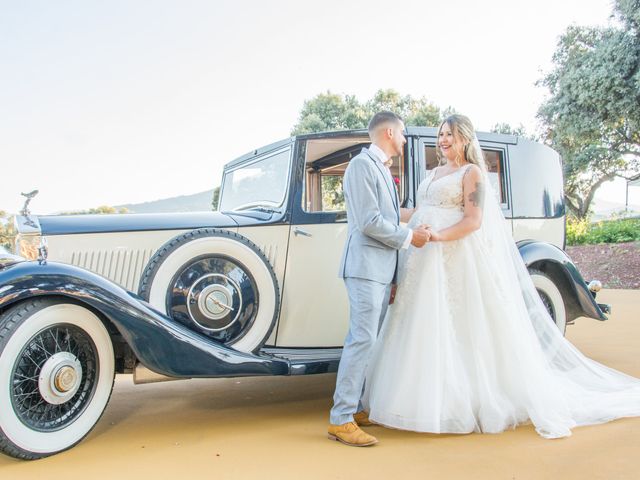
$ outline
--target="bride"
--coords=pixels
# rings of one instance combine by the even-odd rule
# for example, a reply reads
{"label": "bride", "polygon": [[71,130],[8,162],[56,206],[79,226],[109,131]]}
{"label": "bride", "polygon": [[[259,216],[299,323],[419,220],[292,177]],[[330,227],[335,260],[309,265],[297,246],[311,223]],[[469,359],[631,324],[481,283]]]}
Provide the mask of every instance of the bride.
{"label": "bride", "polygon": [[409,227],[427,223],[432,229],[431,241],[422,249],[410,247],[400,265],[398,295],[384,323],[369,366],[363,402],[373,422],[400,429],[437,433],[500,432],[530,421],[545,439],[569,436],[573,427],[606,422],[616,418],[640,415],[640,380],[611,369],[585,357],[563,337],[548,314],[538,295],[504,221],[497,199],[490,185],[480,147],[469,118],[453,114],[443,122],[438,131],[438,154],[447,161],[430,172],[418,188],[417,205],[410,218]]}

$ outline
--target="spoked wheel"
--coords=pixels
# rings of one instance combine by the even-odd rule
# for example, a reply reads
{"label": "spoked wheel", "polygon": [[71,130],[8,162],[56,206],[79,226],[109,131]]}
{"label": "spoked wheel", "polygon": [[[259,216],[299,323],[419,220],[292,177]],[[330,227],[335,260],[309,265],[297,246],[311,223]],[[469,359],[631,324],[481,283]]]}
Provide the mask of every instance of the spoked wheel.
{"label": "spoked wheel", "polygon": [[114,377],[114,354],[109,334],[100,319],[85,307],[50,299],[37,299],[24,302],[10,309],[0,317],[0,429],[0,451],[17,458],[32,459],[44,457],[72,447],[88,434],[103,413],[111,393]]}

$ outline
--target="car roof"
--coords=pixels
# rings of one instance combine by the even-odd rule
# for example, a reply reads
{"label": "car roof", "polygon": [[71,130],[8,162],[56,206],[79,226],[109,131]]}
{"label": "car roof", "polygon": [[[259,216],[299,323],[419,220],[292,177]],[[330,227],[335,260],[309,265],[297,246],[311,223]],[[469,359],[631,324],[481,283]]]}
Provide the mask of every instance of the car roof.
{"label": "car roof", "polygon": [[[251,151],[227,163],[224,167],[225,170],[233,168],[267,152],[279,149],[294,143],[297,140],[303,140],[327,138],[351,136],[357,137],[358,136],[368,135],[367,129],[354,129],[352,130],[340,130],[310,133],[293,136],[264,146]],[[502,134],[489,132],[475,132],[480,142],[493,142],[505,144],[517,144],[521,138],[513,135]],[[435,138],[437,135],[437,127],[426,127],[408,126],[405,133],[409,136],[415,136]]]}

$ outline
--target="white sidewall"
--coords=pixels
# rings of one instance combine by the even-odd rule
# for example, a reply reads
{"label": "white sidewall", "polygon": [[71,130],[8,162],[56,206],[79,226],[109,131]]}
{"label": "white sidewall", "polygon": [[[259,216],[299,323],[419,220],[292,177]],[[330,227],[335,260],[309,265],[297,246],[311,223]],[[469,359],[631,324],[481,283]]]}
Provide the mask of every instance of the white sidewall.
{"label": "white sidewall", "polygon": [[253,324],[242,337],[231,345],[236,351],[251,352],[263,342],[271,327],[276,306],[276,292],[271,274],[264,262],[251,248],[238,241],[229,238],[217,237],[204,237],[186,243],[169,254],[164,260],[158,269],[153,279],[149,294],[149,303],[162,312],[167,313],[166,306],[166,294],[171,280],[177,271],[185,264],[195,258],[204,255],[218,254],[228,256],[243,264],[255,280],[259,296],[259,305],[258,312]]}
{"label": "white sidewall", "polygon": [[555,322],[560,331],[564,334],[566,327],[566,312],[561,293],[553,282],[547,277],[543,275],[532,273],[531,277],[536,288],[544,292],[549,298],[553,305],[555,312]]}
{"label": "white sidewall", "polygon": [[[0,356],[0,427],[9,440],[20,448],[33,453],[54,453],[70,447],[82,439],[93,427],[100,417],[107,403],[111,393],[114,375],[114,359],[113,350],[109,334],[99,318],[85,308],[72,304],[54,304],[34,313],[14,332]],[[11,406],[10,379],[16,358],[29,340],[40,331],[48,327],[61,323],[74,325],[85,331],[94,342],[99,360],[99,369],[96,390],[85,410],[75,421],[63,429],[53,432],[40,432],[32,430],[23,424],[15,414]]]}

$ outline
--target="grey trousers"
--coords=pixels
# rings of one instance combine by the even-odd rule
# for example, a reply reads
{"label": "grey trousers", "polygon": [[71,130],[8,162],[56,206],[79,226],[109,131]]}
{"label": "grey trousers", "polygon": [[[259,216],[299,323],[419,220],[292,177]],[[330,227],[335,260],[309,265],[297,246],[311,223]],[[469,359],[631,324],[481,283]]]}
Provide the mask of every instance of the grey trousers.
{"label": "grey trousers", "polygon": [[334,398],[334,404],[330,414],[330,423],[338,425],[353,421],[353,414],[362,409],[361,398],[364,387],[366,370],[373,347],[387,310],[390,293],[390,285],[359,278],[344,278],[349,299],[350,309],[349,329],[345,342],[338,370]]}

